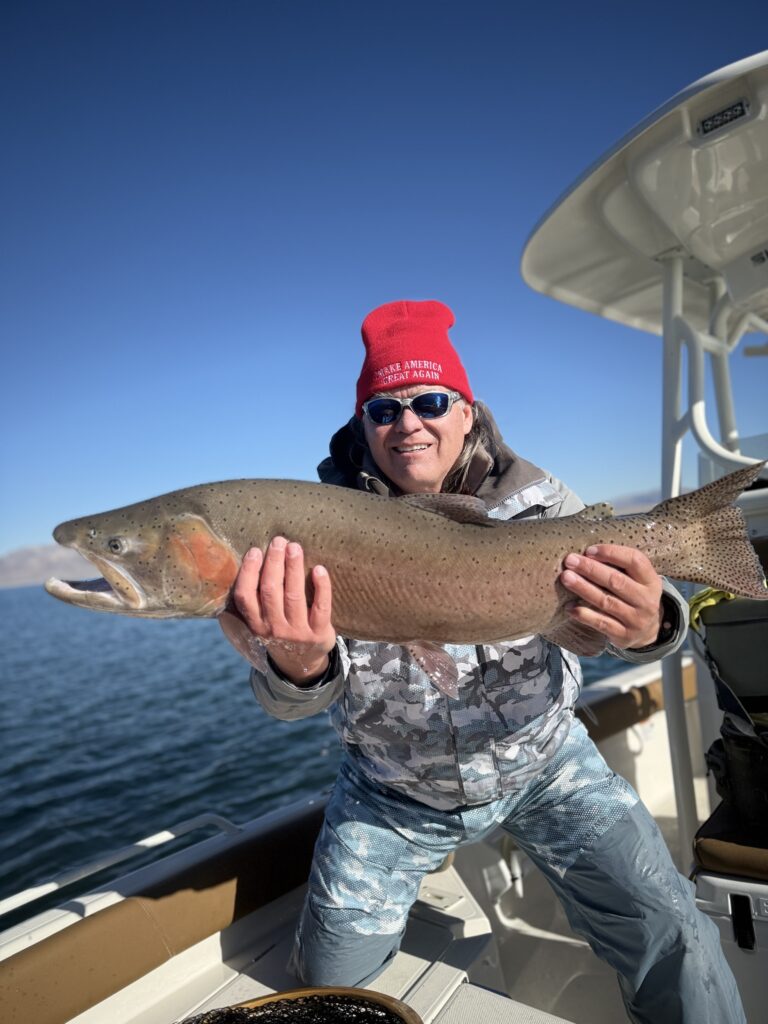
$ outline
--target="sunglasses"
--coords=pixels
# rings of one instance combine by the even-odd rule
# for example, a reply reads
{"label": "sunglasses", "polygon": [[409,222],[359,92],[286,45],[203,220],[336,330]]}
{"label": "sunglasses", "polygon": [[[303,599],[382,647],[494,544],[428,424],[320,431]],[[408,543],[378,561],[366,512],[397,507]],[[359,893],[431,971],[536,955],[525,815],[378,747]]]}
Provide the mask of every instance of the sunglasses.
{"label": "sunglasses", "polygon": [[421,419],[434,419],[443,417],[448,414],[454,403],[462,397],[456,393],[434,392],[425,392],[411,398],[379,397],[372,398],[365,402],[362,407],[363,411],[375,425],[391,425],[397,421],[405,408],[409,408]]}

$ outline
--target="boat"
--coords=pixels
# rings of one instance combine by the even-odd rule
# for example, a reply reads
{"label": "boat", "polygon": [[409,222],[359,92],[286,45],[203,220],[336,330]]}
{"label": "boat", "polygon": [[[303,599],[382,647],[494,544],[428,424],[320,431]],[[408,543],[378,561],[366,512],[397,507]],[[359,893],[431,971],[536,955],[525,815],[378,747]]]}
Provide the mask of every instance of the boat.
{"label": "boat", "polygon": [[[533,229],[522,256],[522,276],[532,288],[565,303],[661,337],[663,349],[662,497],[680,494],[682,440],[690,432],[698,445],[700,484],[768,455],[768,436],[739,437],[728,363],[746,336],[768,332],[768,50],[698,80],[653,113],[580,177]],[[29,907],[30,915],[0,932],[0,996],[4,1021],[43,1024],[168,1024],[296,989],[286,965],[326,796],[321,794],[241,825],[213,815],[181,824],[2,902],[0,912]],[[749,1023],[763,1022],[768,994],[768,844],[761,845],[760,821],[730,819],[704,756],[718,737],[723,719],[708,657],[716,645],[715,671],[727,676],[732,654],[754,670],[754,692],[736,695],[754,710],[768,697],[764,664],[768,602],[710,601],[697,647],[658,664],[631,667],[584,690],[577,710],[610,765],[632,783],[658,822],[680,870],[694,880],[699,907],[715,921],[741,991]],[[539,872],[509,838],[500,833],[460,850],[422,884],[399,955],[368,987],[405,1005],[423,1024],[452,1024],[486,1017],[501,1024],[612,1024],[626,1019],[614,976],[569,929],[562,911]],[[217,827],[217,834],[86,890],[88,876],[204,825]],[[739,499],[754,545],[768,566],[768,483],[764,476]],[[713,379],[719,438],[708,420],[707,372]],[[34,914],[35,899],[62,890],[61,905]],[[748,356],[767,355],[768,345],[745,345]]]}

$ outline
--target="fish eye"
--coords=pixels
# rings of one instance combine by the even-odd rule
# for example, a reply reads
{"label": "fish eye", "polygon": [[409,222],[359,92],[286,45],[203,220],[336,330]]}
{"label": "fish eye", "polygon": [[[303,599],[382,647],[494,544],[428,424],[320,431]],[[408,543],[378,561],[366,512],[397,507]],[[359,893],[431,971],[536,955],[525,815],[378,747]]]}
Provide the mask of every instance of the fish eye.
{"label": "fish eye", "polygon": [[124,543],[122,539],[118,537],[113,537],[107,542],[107,546],[112,553],[117,554],[121,553],[124,549]]}

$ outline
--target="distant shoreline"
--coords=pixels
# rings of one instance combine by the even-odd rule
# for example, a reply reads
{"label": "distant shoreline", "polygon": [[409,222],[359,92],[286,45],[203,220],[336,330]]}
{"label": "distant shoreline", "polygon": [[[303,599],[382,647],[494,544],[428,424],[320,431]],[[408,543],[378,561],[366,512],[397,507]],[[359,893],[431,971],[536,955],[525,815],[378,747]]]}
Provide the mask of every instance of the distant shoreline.
{"label": "distant shoreline", "polygon": [[80,579],[92,577],[97,574],[93,566],[75,551],[52,544],[20,548],[0,556],[0,589],[39,586],[52,576],[61,578]]}

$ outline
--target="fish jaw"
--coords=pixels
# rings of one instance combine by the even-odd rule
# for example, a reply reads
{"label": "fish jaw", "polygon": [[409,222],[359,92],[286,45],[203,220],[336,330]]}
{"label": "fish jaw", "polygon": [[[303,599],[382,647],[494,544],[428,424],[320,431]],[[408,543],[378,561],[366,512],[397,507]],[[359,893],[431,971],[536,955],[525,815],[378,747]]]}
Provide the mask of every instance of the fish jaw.
{"label": "fish jaw", "polygon": [[124,569],[84,551],[77,545],[71,543],[67,545],[86,558],[102,573],[101,577],[79,581],[64,581],[53,577],[48,579],[44,585],[47,592],[58,599],[70,604],[87,609],[133,615],[161,616],[162,612],[149,609],[146,594],[134,578]]}
{"label": "fish jaw", "polygon": [[93,525],[102,517],[93,517],[91,521],[73,520],[59,524],[53,532],[53,538],[60,545],[74,550],[84,559],[91,563],[102,576],[84,580],[61,580],[52,576],[44,583],[45,591],[63,602],[90,610],[149,617],[168,617],[167,611],[153,608],[146,591],[129,567],[106,557],[104,551],[93,550],[94,536],[97,532]]}

